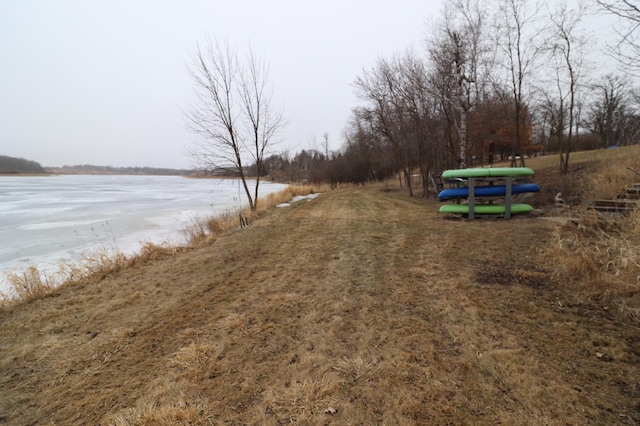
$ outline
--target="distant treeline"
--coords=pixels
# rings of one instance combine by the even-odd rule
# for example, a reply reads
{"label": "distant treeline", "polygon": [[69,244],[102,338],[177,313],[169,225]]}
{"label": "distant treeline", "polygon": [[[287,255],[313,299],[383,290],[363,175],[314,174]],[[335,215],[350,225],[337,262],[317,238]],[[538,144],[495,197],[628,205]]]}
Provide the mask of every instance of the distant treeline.
{"label": "distant treeline", "polygon": [[75,165],[71,166],[65,165],[61,167],[51,167],[47,168],[47,171],[57,174],[97,174],[132,175],[167,175],[172,176],[193,174],[194,170],[158,168],[148,167],[120,167],[106,166],[84,165]]}
{"label": "distant treeline", "polygon": [[18,158],[0,155],[0,174],[35,174],[46,173],[45,169],[38,163],[34,161],[27,160],[22,158]]}

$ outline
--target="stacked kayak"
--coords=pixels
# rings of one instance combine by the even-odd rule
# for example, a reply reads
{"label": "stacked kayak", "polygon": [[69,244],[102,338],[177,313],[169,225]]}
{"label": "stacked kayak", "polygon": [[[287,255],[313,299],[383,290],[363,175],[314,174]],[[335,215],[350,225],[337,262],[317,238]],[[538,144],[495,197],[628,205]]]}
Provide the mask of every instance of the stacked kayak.
{"label": "stacked kayak", "polygon": [[[446,204],[440,207],[439,212],[444,213],[468,215],[471,219],[475,215],[504,215],[508,217],[513,214],[521,214],[531,212],[534,208],[527,204],[511,203],[511,195],[539,192],[541,187],[532,183],[514,183],[514,180],[531,177],[535,174],[532,169],[524,167],[501,167],[499,168],[475,168],[448,170],[441,175],[445,179],[457,179],[462,186],[445,189],[438,194],[439,201],[446,201],[454,200],[456,204]],[[504,203],[494,204],[494,200],[504,198]]]}
{"label": "stacked kayak", "polygon": [[[506,185],[487,185],[483,186],[474,186],[474,197],[502,197],[506,195],[507,188]],[[438,195],[439,201],[445,201],[450,199],[463,198],[469,198],[469,187],[460,187],[442,190]],[[537,185],[532,183],[528,183],[524,184],[513,184],[511,190],[511,194],[519,194],[531,192],[539,192],[541,188]]]}

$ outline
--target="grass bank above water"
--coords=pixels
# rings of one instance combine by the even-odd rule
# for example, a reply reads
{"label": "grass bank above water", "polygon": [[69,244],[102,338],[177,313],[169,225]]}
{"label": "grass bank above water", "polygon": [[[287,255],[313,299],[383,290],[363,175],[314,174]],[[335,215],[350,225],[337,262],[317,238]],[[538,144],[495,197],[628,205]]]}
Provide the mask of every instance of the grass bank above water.
{"label": "grass bank above water", "polygon": [[259,200],[257,211],[251,211],[248,207],[224,212],[209,218],[203,218],[192,223],[182,231],[186,239],[186,245],[177,245],[164,242],[160,243],[142,242],[139,251],[128,255],[122,252],[114,241],[101,244],[101,249],[87,254],[71,263],[61,263],[55,271],[41,271],[34,264],[23,270],[9,273],[4,277],[11,287],[9,294],[0,293],[0,308],[8,308],[17,304],[28,303],[58,291],[63,287],[67,288],[84,281],[100,280],[109,274],[131,267],[143,262],[175,254],[204,243],[211,243],[223,233],[247,224],[261,215],[266,211],[297,196],[303,196],[322,190],[322,188],[302,185],[290,185],[282,191],[271,193]]}
{"label": "grass bank above water", "polygon": [[[633,315],[619,307],[634,303],[633,264],[612,266],[590,282],[582,278],[595,275],[584,267],[566,273],[559,267],[581,252],[569,250],[548,256],[561,240],[583,232],[578,225],[563,226],[527,217],[502,222],[453,220],[438,214],[434,200],[407,197],[402,191],[383,192],[376,185],[332,190],[311,201],[259,213],[247,228],[233,228],[188,249],[141,260],[138,264],[75,285],[0,313],[0,418],[6,424],[278,424],[291,422],[313,424],[637,424],[640,420],[640,331]],[[542,186],[565,185],[552,179],[553,170],[532,165]],[[542,193],[535,206],[551,204],[554,192]],[[594,292],[596,282],[609,290]]]}

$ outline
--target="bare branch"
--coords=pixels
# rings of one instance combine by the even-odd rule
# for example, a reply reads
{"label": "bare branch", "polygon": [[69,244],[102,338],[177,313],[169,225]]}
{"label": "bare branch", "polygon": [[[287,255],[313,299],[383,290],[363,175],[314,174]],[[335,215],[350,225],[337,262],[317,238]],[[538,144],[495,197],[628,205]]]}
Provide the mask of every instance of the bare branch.
{"label": "bare branch", "polygon": [[620,25],[615,26],[615,30],[618,36],[618,42],[613,46],[609,46],[609,51],[611,55],[617,58],[622,68],[631,74],[636,76],[640,75],[640,4],[635,0],[595,0],[602,11],[618,17],[620,20]]}

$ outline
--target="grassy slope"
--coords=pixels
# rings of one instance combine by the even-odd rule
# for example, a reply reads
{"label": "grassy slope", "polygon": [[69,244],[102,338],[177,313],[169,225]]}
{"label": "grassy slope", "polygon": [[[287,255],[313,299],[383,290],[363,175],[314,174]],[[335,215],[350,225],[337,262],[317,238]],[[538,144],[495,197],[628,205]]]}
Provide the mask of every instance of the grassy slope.
{"label": "grassy slope", "polygon": [[542,260],[553,237],[555,224],[527,218],[504,221],[457,221],[438,215],[436,202],[409,198],[402,192],[382,192],[373,186],[334,190],[311,201],[272,211],[247,228],[229,232],[213,243],[124,270],[96,282],[78,285],[0,314],[0,424],[204,424],[275,424],[292,421],[310,424],[630,424],[640,423],[640,331],[598,304],[579,297],[573,284],[551,279],[555,263]]}

